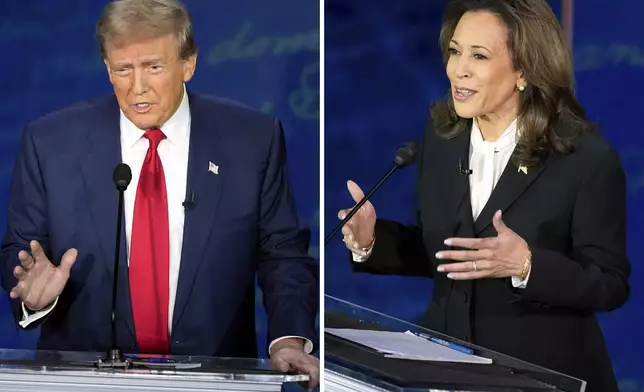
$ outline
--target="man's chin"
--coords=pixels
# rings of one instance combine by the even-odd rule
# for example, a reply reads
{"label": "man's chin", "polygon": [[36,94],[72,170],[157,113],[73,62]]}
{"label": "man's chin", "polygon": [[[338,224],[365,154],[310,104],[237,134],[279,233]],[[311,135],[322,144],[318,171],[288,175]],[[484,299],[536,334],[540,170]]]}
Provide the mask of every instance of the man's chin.
{"label": "man's chin", "polygon": [[142,114],[136,113],[131,113],[133,112],[127,113],[126,111],[126,117],[138,128],[142,130],[146,130],[159,127],[158,123],[157,116],[154,116],[149,113]]}

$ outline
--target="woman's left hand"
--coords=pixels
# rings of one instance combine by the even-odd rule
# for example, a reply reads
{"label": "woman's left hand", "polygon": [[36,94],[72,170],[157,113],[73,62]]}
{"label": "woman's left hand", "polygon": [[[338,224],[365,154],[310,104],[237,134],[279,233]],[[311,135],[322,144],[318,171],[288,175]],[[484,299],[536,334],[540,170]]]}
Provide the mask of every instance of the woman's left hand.
{"label": "woman's left hand", "polygon": [[496,237],[480,238],[450,238],[445,241],[445,245],[464,248],[471,250],[452,250],[440,251],[435,255],[439,259],[454,260],[463,262],[442,264],[438,266],[438,271],[448,273],[447,277],[456,280],[467,280],[493,277],[498,278],[520,276],[525,263],[530,254],[530,250],[525,240],[505,225],[502,219],[501,211],[497,211],[493,218],[493,225],[498,233]]}

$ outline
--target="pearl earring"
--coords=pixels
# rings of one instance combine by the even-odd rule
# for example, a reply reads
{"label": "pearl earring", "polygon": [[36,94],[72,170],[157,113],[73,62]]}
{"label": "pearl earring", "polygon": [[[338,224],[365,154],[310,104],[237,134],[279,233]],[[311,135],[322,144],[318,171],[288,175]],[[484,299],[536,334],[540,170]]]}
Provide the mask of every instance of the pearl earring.
{"label": "pearl earring", "polygon": [[522,85],[518,87],[518,90],[522,92],[525,91],[525,87],[526,86]]}

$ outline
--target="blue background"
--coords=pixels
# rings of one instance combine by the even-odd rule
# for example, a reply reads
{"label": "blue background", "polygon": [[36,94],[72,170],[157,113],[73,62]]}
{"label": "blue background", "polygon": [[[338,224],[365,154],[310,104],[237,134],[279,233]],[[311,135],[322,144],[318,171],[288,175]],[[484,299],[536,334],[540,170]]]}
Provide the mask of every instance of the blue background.
{"label": "blue background", "polygon": [[[351,206],[353,202],[346,188],[346,180],[353,179],[367,192],[389,168],[396,148],[407,140],[419,140],[429,112],[429,103],[444,96],[449,89],[438,45],[438,37],[445,0],[376,1],[372,0],[325,0],[325,231],[329,232],[338,223],[337,210]],[[644,129],[642,124],[644,73],[644,24],[641,20],[644,4],[641,0],[576,0],[574,11],[574,55],[578,98],[587,110],[589,117],[600,125],[604,135],[620,152],[628,177],[628,249],[632,267],[632,296],[624,307],[600,318],[622,392],[644,392],[644,289],[641,284],[644,275],[643,254]],[[351,274],[346,249],[339,234],[325,249],[325,293],[410,321],[417,321],[429,303],[432,281],[427,279]],[[416,169],[408,168],[396,173],[372,199],[378,216],[412,224],[416,200],[413,193]],[[557,14],[561,15],[562,1],[549,1]]]}
{"label": "blue background", "polygon": [[[281,119],[285,128],[291,179],[302,223],[310,227],[312,232],[311,254],[318,258],[319,174],[319,4],[317,0],[238,0],[234,1],[184,0],[185,4],[191,14],[200,51],[196,73],[188,88],[198,92],[231,98],[269,113]],[[0,109],[0,234],[4,232],[6,198],[21,129],[28,121],[77,101],[113,93],[94,36],[94,27],[107,0],[28,0],[23,1],[3,1],[0,10],[0,81],[3,97]],[[27,332],[17,329],[10,313],[6,293],[0,300],[0,348],[34,348],[39,331]],[[259,291],[257,297],[257,329],[260,355],[266,353],[265,316]]]}

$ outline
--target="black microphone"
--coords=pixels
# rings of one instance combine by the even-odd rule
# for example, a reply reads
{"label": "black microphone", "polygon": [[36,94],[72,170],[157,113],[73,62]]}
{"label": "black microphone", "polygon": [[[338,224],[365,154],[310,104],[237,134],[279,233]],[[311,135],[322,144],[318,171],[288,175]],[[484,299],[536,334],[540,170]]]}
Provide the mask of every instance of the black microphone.
{"label": "black microphone", "polygon": [[190,197],[190,199],[187,199],[181,203],[185,210],[191,209],[195,207],[196,203],[194,192],[195,191],[192,191]]}
{"label": "black microphone", "polygon": [[463,160],[461,159],[459,159],[459,170],[460,174],[466,176],[466,175],[470,175],[474,172],[473,171],[472,169],[465,169],[463,166]]}
{"label": "black microphone", "polygon": [[407,142],[397,149],[393,162],[394,165],[379,181],[369,192],[347,215],[325,240],[325,246],[332,238],[353,216],[371,197],[396,170],[400,168],[405,167],[414,163],[416,159],[418,150],[419,149],[417,143],[413,142]]}
{"label": "black microphone", "polygon": [[116,243],[114,263],[114,271],[112,293],[111,318],[112,342],[112,347],[108,352],[107,357],[104,362],[99,361],[98,367],[123,367],[127,368],[131,363],[125,360],[123,355],[117,347],[115,318],[119,271],[119,264],[121,237],[124,192],[130,184],[132,177],[132,173],[130,167],[124,163],[120,163],[115,168],[113,174],[113,180],[119,193],[117,216],[116,239]]}

